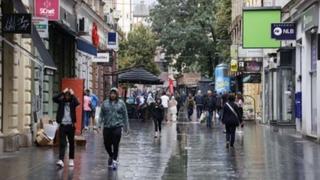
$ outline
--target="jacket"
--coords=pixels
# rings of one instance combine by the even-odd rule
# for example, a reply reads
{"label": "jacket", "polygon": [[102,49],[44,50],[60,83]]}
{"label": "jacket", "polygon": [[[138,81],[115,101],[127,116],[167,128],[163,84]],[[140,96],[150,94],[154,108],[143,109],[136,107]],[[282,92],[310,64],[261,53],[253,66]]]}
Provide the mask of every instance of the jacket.
{"label": "jacket", "polygon": [[[57,103],[58,104],[58,108],[56,118],[57,123],[59,124],[61,123],[64,116],[64,110],[66,101],[64,99],[64,93],[61,93],[53,97],[53,102]],[[80,104],[78,100],[75,96],[71,95],[70,106],[70,115],[73,123],[76,123],[76,107]]]}
{"label": "jacket", "polygon": [[118,101],[112,102],[109,100],[105,100],[101,105],[100,118],[100,125],[103,125],[103,127],[108,128],[113,128],[124,127],[127,131],[129,128],[128,115],[126,105],[123,101],[119,99]]}
{"label": "jacket", "polygon": [[152,103],[151,108],[151,113],[153,118],[156,119],[163,119],[164,117],[164,108],[161,104],[160,102],[160,104],[154,103]]}
{"label": "jacket", "polygon": [[215,111],[217,108],[217,100],[216,96],[212,95],[213,96],[207,96],[205,102],[204,107],[207,109],[205,110],[211,111]]}
{"label": "jacket", "polygon": [[223,108],[222,121],[226,126],[239,126],[242,122],[242,120],[240,112],[238,106],[233,102],[228,102],[228,103],[234,110],[237,113],[237,117],[226,103]]}
{"label": "jacket", "polygon": [[194,97],[196,98],[195,99],[196,105],[204,105],[204,97],[202,95],[198,95]]}

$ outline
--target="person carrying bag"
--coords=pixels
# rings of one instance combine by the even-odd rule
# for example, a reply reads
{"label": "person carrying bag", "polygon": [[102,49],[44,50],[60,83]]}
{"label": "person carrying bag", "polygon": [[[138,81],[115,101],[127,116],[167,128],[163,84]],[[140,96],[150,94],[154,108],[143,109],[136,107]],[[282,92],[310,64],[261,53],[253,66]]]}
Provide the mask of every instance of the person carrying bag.
{"label": "person carrying bag", "polygon": [[242,120],[238,107],[235,103],[235,96],[231,95],[228,98],[228,102],[224,105],[223,110],[222,118],[222,122],[225,126],[226,130],[226,146],[227,148],[232,147],[234,147],[235,135],[236,130],[237,126],[242,125]]}

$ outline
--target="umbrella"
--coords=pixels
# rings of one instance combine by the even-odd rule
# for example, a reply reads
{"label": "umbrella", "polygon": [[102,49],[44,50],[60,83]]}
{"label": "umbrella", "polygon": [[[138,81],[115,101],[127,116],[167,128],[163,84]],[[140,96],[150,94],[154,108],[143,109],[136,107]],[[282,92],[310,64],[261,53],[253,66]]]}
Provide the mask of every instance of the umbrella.
{"label": "umbrella", "polygon": [[126,70],[118,74],[118,79],[119,83],[123,83],[140,84],[155,84],[153,85],[163,84],[163,83],[159,78],[142,67],[135,67]]}

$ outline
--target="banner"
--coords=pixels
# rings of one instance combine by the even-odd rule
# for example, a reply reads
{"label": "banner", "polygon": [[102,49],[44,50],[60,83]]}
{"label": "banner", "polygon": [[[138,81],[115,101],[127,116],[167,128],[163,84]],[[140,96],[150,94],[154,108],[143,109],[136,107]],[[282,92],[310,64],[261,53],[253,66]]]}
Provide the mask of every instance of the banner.
{"label": "banner", "polygon": [[45,17],[49,19],[47,20],[54,21],[58,21],[60,18],[60,0],[34,0],[34,16],[39,17]]}

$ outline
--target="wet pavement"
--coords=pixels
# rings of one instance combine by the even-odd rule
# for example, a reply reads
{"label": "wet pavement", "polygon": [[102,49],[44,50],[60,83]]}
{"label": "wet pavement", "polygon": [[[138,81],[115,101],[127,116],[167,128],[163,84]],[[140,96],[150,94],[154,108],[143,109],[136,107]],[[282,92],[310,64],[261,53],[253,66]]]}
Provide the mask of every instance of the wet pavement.
{"label": "wet pavement", "polygon": [[112,171],[107,168],[107,154],[104,149],[101,134],[88,133],[86,137],[88,141],[86,147],[77,147],[74,168],[66,167],[60,170],[56,168],[55,164],[58,153],[57,148],[41,148],[35,147],[22,149],[17,153],[8,153],[0,157],[0,164],[1,180],[53,180],[57,179],[102,180],[108,179],[131,180],[154,180],[158,179],[171,180],[196,180],[229,179],[262,179],[279,180],[286,179],[291,180],[298,179],[317,180],[320,176],[318,169],[320,165],[320,145],[311,141],[302,138],[291,129],[275,129],[271,127],[247,123],[243,131],[237,134],[235,149],[226,150],[224,134],[221,126],[216,125],[212,130],[206,129],[205,125],[193,122],[173,123],[166,124],[162,133],[162,137],[157,139],[153,138],[153,124],[149,122],[142,123],[132,120],[131,125],[132,131],[129,137],[123,137],[120,149],[120,165],[118,171]]}

